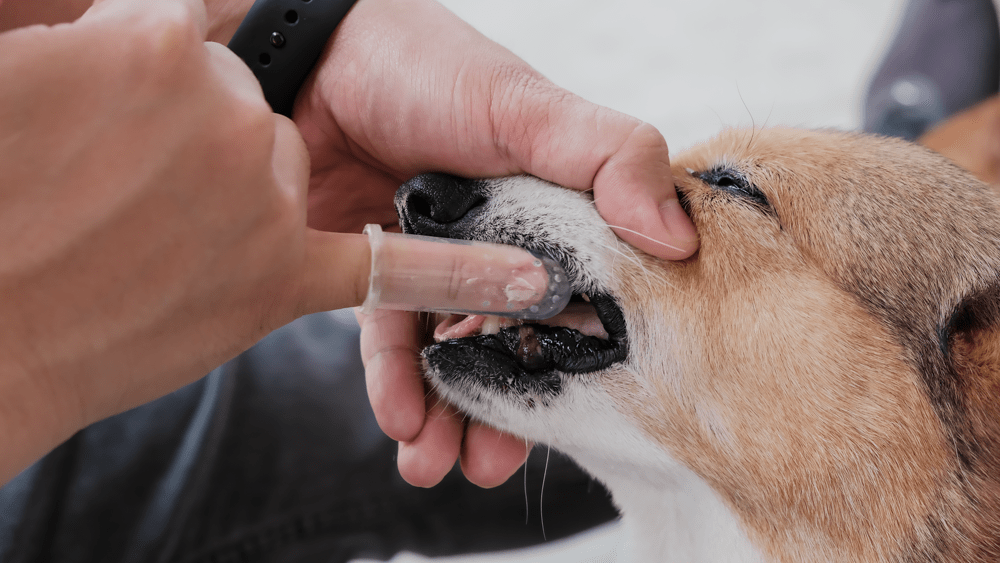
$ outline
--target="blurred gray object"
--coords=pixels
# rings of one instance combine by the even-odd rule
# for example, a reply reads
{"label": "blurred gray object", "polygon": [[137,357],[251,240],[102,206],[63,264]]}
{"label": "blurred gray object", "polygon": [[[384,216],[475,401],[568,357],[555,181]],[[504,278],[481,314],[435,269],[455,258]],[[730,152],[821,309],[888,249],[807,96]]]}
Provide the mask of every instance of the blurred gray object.
{"label": "blurred gray object", "polygon": [[995,6],[992,0],[909,0],[895,38],[871,82],[864,109],[864,131],[914,140],[940,121],[996,93],[1000,79],[1000,34]]}

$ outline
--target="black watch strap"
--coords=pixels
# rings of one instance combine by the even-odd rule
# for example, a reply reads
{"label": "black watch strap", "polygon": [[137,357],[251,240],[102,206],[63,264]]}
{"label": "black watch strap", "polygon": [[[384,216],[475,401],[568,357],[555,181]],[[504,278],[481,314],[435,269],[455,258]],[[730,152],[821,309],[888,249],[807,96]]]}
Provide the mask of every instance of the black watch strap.
{"label": "black watch strap", "polygon": [[260,82],[265,96],[274,112],[290,117],[297,93],[322,52],[331,34],[353,5],[356,0],[256,0],[227,46],[245,61]]}

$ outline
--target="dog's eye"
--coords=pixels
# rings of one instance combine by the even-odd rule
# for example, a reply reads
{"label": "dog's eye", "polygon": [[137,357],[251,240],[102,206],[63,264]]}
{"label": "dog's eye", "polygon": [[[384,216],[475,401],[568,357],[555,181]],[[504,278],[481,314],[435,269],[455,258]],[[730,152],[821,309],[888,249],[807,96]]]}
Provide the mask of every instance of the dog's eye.
{"label": "dog's eye", "polygon": [[737,196],[754,204],[763,210],[773,213],[773,209],[765,195],[741,173],[733,168],[725,167],[718,167],[702,172],[691,172],[693,176],[705,182],[714,188]]}

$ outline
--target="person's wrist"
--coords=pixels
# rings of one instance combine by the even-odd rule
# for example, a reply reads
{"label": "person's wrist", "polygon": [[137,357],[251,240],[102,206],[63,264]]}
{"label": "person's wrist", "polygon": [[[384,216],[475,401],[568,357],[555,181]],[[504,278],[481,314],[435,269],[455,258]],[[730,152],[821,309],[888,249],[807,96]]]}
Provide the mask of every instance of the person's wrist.
{"label": "person's wrist", "polygon": [[298,93],[319,61],[331,36],[357,0],[256,0],[226,45],[243,60],[257,78],[266,99],[275,113],[291,117]]}

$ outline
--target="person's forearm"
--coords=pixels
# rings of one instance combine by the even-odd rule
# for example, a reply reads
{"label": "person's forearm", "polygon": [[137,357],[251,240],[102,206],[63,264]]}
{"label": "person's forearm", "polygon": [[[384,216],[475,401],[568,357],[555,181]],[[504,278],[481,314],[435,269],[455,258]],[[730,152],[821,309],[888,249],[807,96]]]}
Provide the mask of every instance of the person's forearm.
{"label": "person's forearm", "polygon": [[[0,32],[35,24],[51,25],[75,21],[89,8],[94,0],[0,0]],[[224,44],[227,44],[252,4],[254,0],[205,0],[210,25],[207,39]]]}

